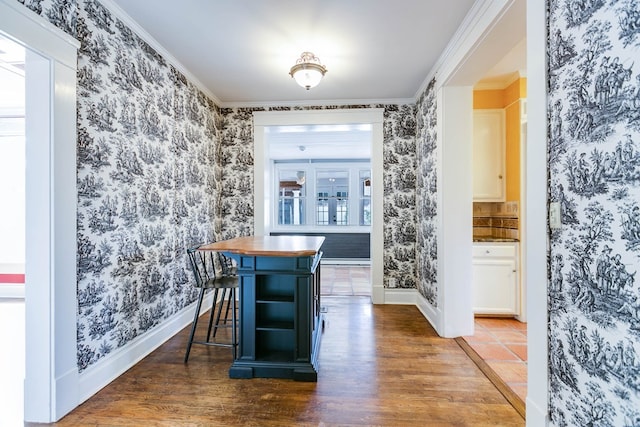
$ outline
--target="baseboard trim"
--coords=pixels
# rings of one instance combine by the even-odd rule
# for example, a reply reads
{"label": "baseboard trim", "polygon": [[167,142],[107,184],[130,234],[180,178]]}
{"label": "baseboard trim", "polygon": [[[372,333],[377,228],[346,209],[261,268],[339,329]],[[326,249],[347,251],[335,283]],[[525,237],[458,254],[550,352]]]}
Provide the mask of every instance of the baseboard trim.
{"label": "baseboard trim", "polygon": [[527,397],[526,402],[526,426],[549,426],[549,420],[548,413],[544,410],[539,407],[533,400]]}
{"label": "baseboard trim", "polygon": [[[137,363],[192,322],[196,306],[194,302],[156,328],[133,340],[128,344],[110,353],[84,372],[79,374],[78,383],[78,398],[77,405],[81,404]],[[212,299],[212,293],[208,293],[203,301],[201,314],[211,307]]]}
{"label": "baseboard trim", "polygon": [[416,305],[418,309],[436,331],[439,336],[443,336],[442,329],[440,321],[441,317],[442,317],[438,309],[433,307],[418,291],[416,291],[417,295],[416,300]]}
{"label": "baseboard trim", "polygon": [[409,305],[416,305],[416,295],[417,291],[414,289],[392,288],[384,288],[384,304]]}
{"label": "baseboard trim", "polygon": [[55,402],[55,410],[54,419],[58,420],[71,411],[78,405],[78,395],[79,391],[77,386],[79,382],[79,375],[77,367],[70,370],[55,380],[55,393],[56,397]]}
{"label": "baseboard trim", "polygon": [[0,298],[11,299],[25,299],[25,288],[24,284],[5,284],[1,283],[0,286]]}

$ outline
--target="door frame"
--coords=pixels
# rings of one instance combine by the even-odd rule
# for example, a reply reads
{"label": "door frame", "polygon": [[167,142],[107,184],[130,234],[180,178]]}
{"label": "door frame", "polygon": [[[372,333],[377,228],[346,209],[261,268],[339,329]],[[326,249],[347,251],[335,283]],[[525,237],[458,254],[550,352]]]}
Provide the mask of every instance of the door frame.
{"label": "door frame", "polygon": [[76,322],[76,214],[76,81],[78,41],[16,1],[0,0],[0,33],[26,48],[25,80],[26,92],[26,190],[25,345],[24,419],[28,422],[50,422],[58,420],[78,405],[78,384]]}
{"label": "door frame", "polygon": [[[442,67],[438,67],[438,109],[450,109],[449,101],[458,102],[480,77],[481,70],[488,69],[499,60],[500,50],[495,46],[510,42],[504,35],[517,28],[526,28],[527,49],[527,128],[523,182],[522,231],[526,240],[521,244],[523,289],[526,294],[526,315],[528,323],[528,383],[526,403],[527,425],[547,425],[548,419],[549,369],[548,365],[547,246],[547,140],[546,71],[547,29],[545,5],[537,0],[483,0],[476,2],[473,9],[478,13],[476,25],[467,25],[467,31]],[[439,245],[443,266],[438,282],[442,287],[442,316],[438,319],[444,323],[443,330],[452,331],[446,323],[454,323],[458,332],[463,329],[468,318],[463,307],[467,305],[466,298],[456,298],[470,289],[451,280],[462,277],[462,273],[454,270],[456,255]],[[456,238],[460,232],[455,230],[456,222],[450,221],[449,213],[457,214],[451,208],[456,202],[463,206],[467,188],[471,188],[471,181],[461,187],[464,191],[457,193],[450,191],[456,177],[450,177],[447,188],[442,190],[443,204],[442,212],[447,221],[442,224],[441,239],[451,234]],[[451,149],[449,143],[456,144],[455,129],[448,126],[458,117],[457,126],[471,128],[472,121],[463,113],[456,113],[455,108],[438,117],[439,126],[445,126],[452,134],[439,136],[439,146]],[[464,242],[457,237],[466,265],[456,267],[466,271],[467,250],[471,249],[471,239]],[[491,31],[499,26],[511,30],[500,33]],[[467,221],[459,224],[470,223],[471,215],[469,211]],[[520,15],[525,15],[525,23],[521,22]],[[460,92],[448,97],[449,92]],[[471,103],[468,107],[471,116]]]}
{"label": "door frame", "polygon": [[363,108],[359,109],[281,111],[264,111],[254,112],[254,233],[258,236],[269,232],[271,207],[273,202],[271,192],[271,179],[268,152],[266,145],[265,130],[267,126],[306,125],[365,124],[372,124],[371,156],[372,192],[371,255],[371,270],[372,300],[374,304],[384,304],[383,265],[383,246],[384,242],[383,223],[383,131],[384,108]]}

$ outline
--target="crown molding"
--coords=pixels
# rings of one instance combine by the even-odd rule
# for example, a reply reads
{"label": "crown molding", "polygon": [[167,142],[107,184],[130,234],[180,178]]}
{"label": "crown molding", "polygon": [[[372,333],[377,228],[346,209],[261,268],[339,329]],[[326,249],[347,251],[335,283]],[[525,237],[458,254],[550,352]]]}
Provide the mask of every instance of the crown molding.
{"label": "crown molding", "polygon": [[323,100],[299,101],[285,101],[253,102],[222,102],[218,104],[221,108],[265,108],[265,109],[277,107],[309,107],[328,106],[373,105],[379,104],[388,105],[394,105],[415,104],[416,98],[397,98],[395,99],[345,99]]}
{"label": "crown molding", "polygon": [[212,100],[218,107],[222,104],[218,97],[214,94],[201,82],[182,64],[172,55],[156,40],[145,30],[115,3],[110,0],[98,0],[133,31],[153,48],[166,60],[185,76],[188,80],[196,86]]}
{"label": "crown molding", "polygon": [[489,0],[476,1],[473,5],[441,54],[434,64],[416,93],[413,98],[418,99],[420,95],[424,92],[433,78],[437,79],[439,71],[452,59],[455,52],[457,52],[475,29],[481,23],[489,8]]}
{"label": "crown molding", "polygon": [[474,4],[456,31],[414,96],[416,100],[426,89],[432,79],[436,77],[436,86],[438,87],[446,83],[449,78],[453,76],[470,53],[474,51],[478,43],[484,39],[487,29],[491,28],[497,19],[503,15],[514,2],[519,0],[478,0]]}

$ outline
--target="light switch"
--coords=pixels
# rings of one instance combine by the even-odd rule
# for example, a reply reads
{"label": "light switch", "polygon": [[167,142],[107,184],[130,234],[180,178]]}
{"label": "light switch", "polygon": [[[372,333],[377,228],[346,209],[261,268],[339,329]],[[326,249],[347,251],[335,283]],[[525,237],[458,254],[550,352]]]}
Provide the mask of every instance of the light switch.
{"label": "light switch", "polygon": [[559,202],[551,202],[549,209],[549,221],[551,229],[561,229],[561,206]]}

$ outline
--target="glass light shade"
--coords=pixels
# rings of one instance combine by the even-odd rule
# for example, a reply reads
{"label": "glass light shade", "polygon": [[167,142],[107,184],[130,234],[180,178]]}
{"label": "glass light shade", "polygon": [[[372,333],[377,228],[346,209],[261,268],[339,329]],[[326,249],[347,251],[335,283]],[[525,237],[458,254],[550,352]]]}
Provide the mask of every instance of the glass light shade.
{"label": "glass light shade", "polygon": [[303,53],[296,63],[291,69],[289,74],[293,77],[300,86],[308,90],[313,87],[317,86],[326,72],[326,68],[322,65],[320,63],[319,59],[309,52],[303,52]]}

